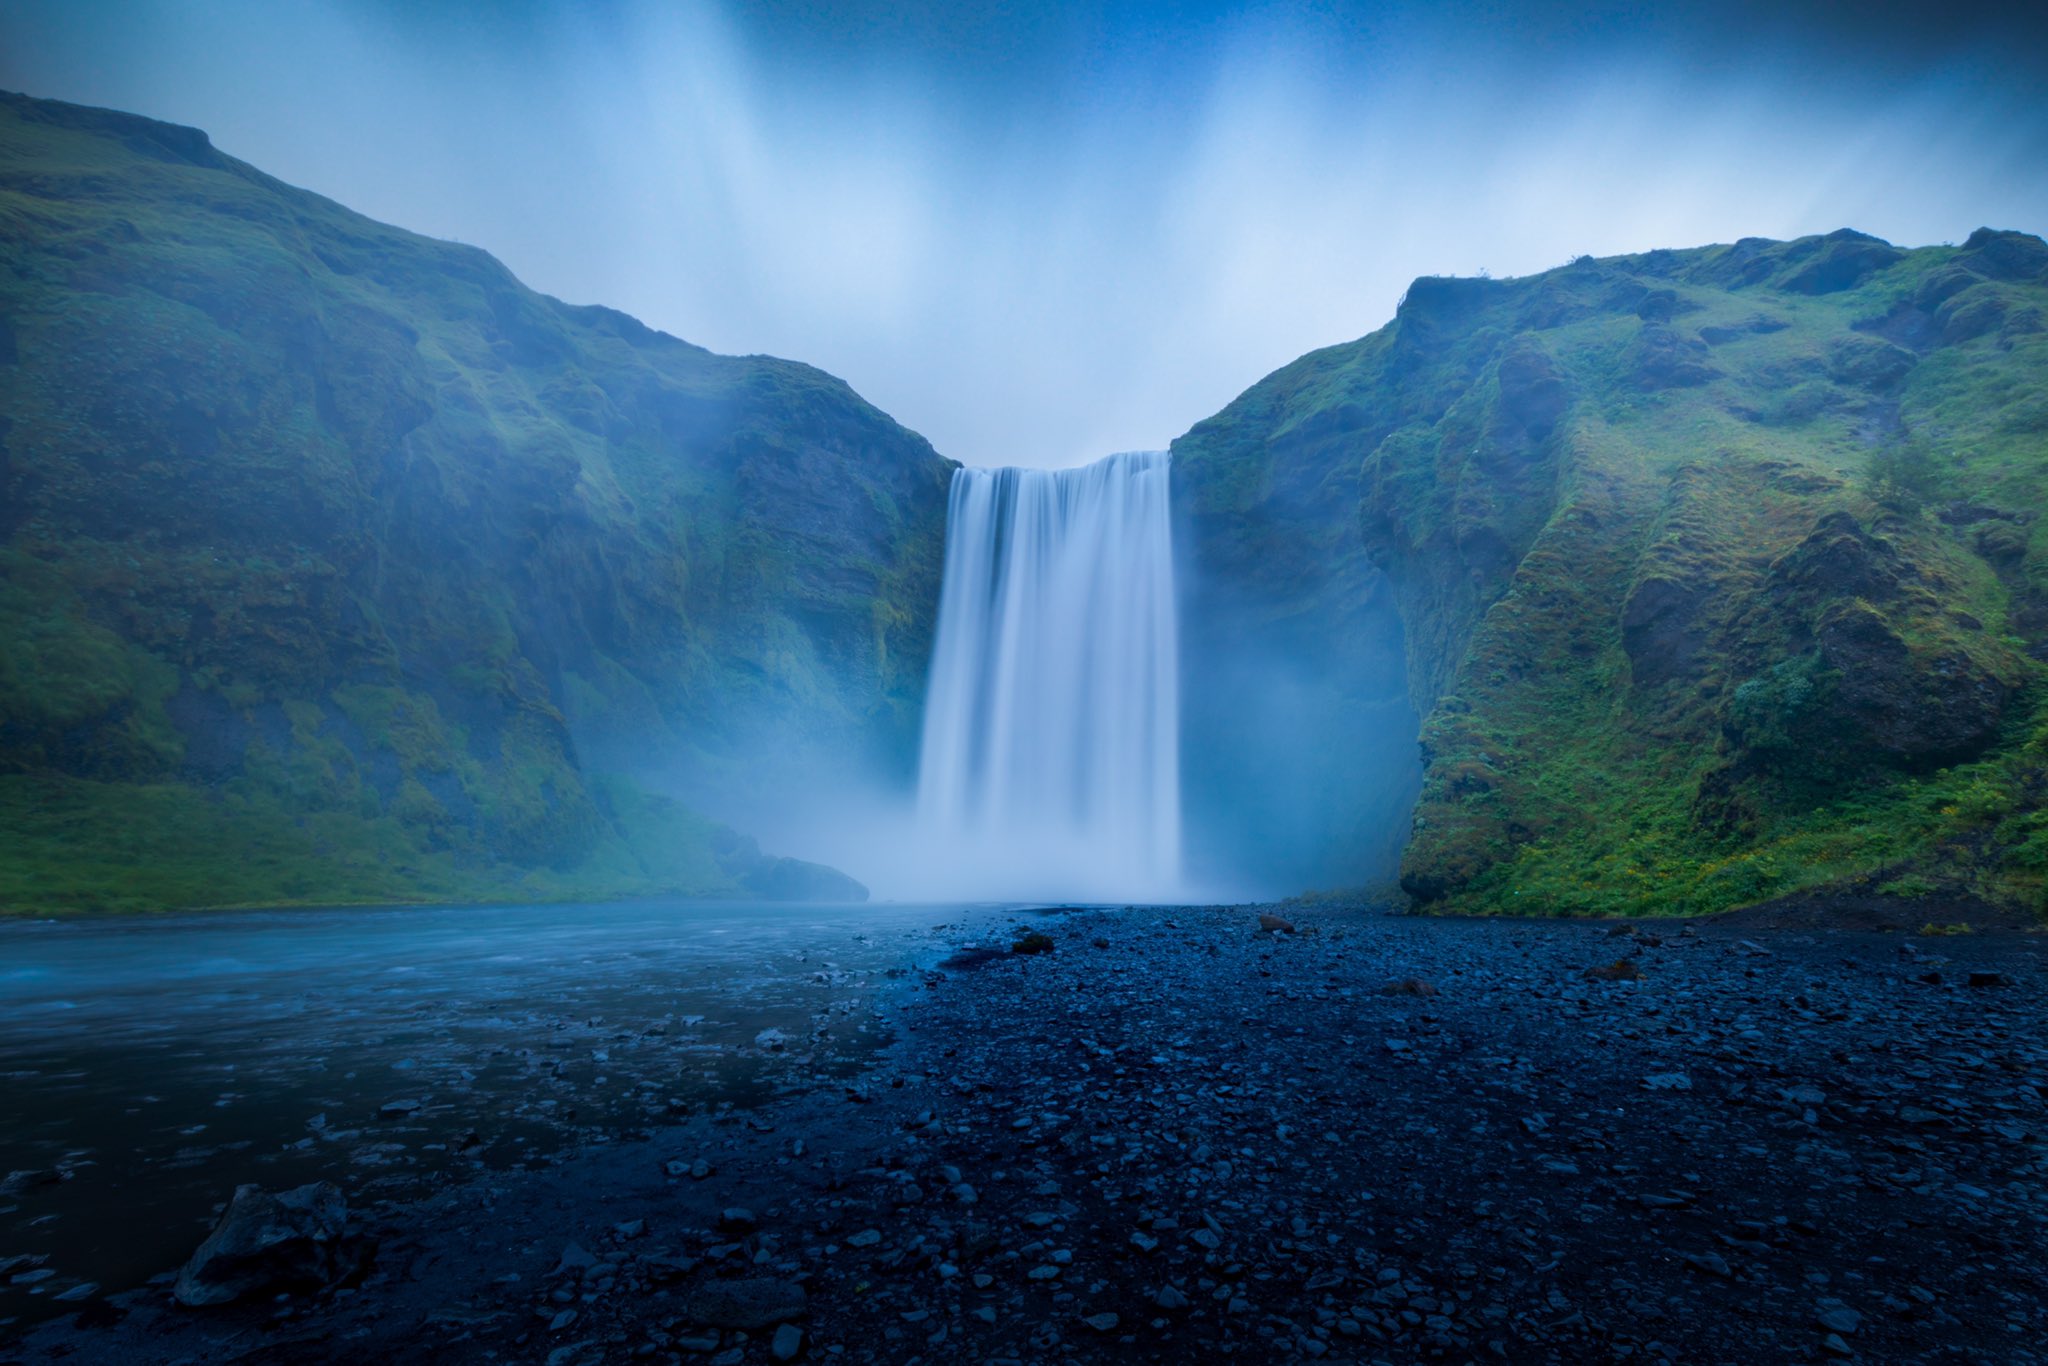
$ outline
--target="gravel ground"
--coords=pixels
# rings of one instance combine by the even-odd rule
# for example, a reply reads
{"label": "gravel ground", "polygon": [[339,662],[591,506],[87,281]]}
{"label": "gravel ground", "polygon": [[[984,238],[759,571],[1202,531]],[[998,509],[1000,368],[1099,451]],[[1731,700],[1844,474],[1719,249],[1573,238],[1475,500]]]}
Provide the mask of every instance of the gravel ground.
{"label": "gravel ground", "polygon": [[[1047,913],[1018,924],[1052,940],[1039,954],[958,950],[883,1002],[897,1040],[868,1071],[583,1150],[544,1170],[491,1172],[355,1216],[377,1243],[371,1270],[343,1290],[201,1311],[175,1308],[162,1285],[114,1297],[0,1350],[6,1361],[169,1361],[842,1362],[1286,1361],[1771,1362],[1845,1359],[2019,1363],[2048,1360],[2048,1114],[2048,937],[2009,928],[1945,937],[1820,927],[1786,915],[1687,926],[1453,921],[1274,907]],[[1293,930],[1261,931],[1262,909]]]}

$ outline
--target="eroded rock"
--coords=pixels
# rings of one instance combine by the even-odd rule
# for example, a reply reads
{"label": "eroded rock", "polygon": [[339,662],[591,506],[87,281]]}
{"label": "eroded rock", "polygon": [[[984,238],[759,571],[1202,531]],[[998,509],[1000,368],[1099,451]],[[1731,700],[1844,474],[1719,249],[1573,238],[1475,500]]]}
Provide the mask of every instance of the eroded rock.
{"label": "eroded rock", "polygon": [[348,1233],[346,1201],[338,1187],[328,1182],[317,1182],[273,1195],[254,1185],[241,1185],[215,1229],[193,1254],[178,1275],[173,1295],[181,1304],[196,1307],[225,1304],[250,1295],[325,1289],[349,1278],[362,1267],[371,1249],[367,1239]]}

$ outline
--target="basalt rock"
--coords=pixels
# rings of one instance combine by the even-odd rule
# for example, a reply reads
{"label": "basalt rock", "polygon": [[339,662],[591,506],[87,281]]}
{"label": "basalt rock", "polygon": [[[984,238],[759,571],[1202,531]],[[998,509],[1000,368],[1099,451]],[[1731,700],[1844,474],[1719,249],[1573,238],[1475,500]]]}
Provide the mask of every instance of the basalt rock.
{"label": "basalt rock", "polygon": [[253,1296],[322,1290],[344,1282],[363,1267],[372,1249],[368,1239],[350,1232],[345,1198],[333,1183],[319,1182],[272,1195],[253,1185],[240,1186],[216,1227],[179,1272],[173,1292],[178,1302],[189,1307],[216,1306]]}

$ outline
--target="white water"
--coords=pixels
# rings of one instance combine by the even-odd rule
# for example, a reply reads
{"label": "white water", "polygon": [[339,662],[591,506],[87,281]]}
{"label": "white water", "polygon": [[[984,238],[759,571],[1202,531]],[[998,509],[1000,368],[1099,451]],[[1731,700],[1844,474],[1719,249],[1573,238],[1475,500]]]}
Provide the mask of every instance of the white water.
{"label": "white water", "polygon": [[944,575],[922,747],[919,788],[920,854],[930,883],[957,896],[1172,901],[1181,882],[1178,667],[1167,453],[1125,453],[1070,471],[960,469],[951,486]]}

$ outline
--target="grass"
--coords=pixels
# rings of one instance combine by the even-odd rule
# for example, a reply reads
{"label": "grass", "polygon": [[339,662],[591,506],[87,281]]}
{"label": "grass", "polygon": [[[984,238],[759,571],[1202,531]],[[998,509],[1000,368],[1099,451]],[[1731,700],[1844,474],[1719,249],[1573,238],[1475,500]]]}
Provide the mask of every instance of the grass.
{"label": "grass", "polygon": [[[2048,479],[2048,279],[1987,277],[1992,250],[2048,255],[2035,240],[2009,235],[1901,253],[1846,236],[1580,261],[1526,281],[1418,281],[1390,328],[1281,370],[1175,447],[1187,499],[1312,520],[1246,492],[1309,476],[1355,491],[1358,524],[1400,611],[1427,768],[1402,872],[1409,893],[1436,909],[1486,914],[1703,914],[1821,885],[1941,886],[2040,909],[2048,860],[2040,653],[2048,652],[2048,557],[2036,550]],[[1338,404],[1372,416],[1364,426],[1289,445]],[[1953,737],[1937,733],[1939,717],[1964,718]]]}
{"label": "grass", "polygon": [[947,461],[831,376],[787,361],[716,356],[604,309],[571,307],[527,290],[485,253],[380,225],[221,155],[188,129],[16,96],[0,96],[0,441],[0,778],[12,784],[0,827],[0,909],[276,901],[628,894],[668,884],[726,888],[708,821],[664,811],[681,864],[643,840],[605,774],[626,771],[663,790],[691,785],[709,801],[772,790],[855,754],[909,768],[941,554]]}

